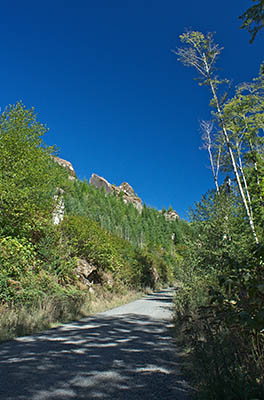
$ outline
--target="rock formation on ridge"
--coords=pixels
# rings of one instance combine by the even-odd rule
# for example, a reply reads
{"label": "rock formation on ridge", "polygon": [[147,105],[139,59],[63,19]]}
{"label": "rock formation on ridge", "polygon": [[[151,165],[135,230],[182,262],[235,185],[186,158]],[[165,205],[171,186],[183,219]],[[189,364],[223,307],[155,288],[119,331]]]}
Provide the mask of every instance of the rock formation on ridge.
{"label": "rock formation on ridge", "polygon": [[123,193],[123,201],[127,204],[131,203],[137,210],[141,213],[143,207],[142,202],[142,201],[136,194],[133,188],[126,182],[122,183],[120,186],[116,186],[109,183],[106,179],[95,174],[92,174],[89,183],[99,189],[104,188],[107,193],[114,193],[118,194]]}
{"label": "rock formation on ridge", "polygon": [[174,210],[169,210],[164,213],[164,218],[165,216],[166,220],[171,221],[175,221],[179,219],[180,219],[180,218],[176,211]]}
{"label": "rock formation on ridge", "polygon": [[90,177],[89,183],[99,189],[105,188],[106,193],[113,193],[113,189],[112,186],[106,179],[95,174],[92,174],[91,179]]}
{"label": "rock formation on ridge", "polygon": [[69,178],[70,180],[74,180],[76,178],[76,174],[72,165],[70,162],[60,158],[60,157],[53,156],[54,160],[54,161],[60,165],[68,170],[69,174]]}
{"label": "rock formation on ridge", "polygon": [[[64,190],[60,188],[57,188],[57,192],[54,197],[55,203],[56,203],[55,207],[53,211],[53,215],[52,216],[54,225],[57,225],[63,220],[64,216],[65,209],[64,198],[63,196]],[[69,178],[70,180],[74,180],[76,178],[76,174],[72,165],[70,162],[55,156],[53,158],[55,162],[67,170],[69,174]]]}
{"label": "rock formation on ridge", "polygon": [[[106,179],[94,173],[93,173],[89,181],[90,184],[99,189],[105,188],[106,193],[112,194],[116,193],[117,195],[122,194],[123,201],[127,204],[131,203],[141,214],[143,206],[142,201],[136,194],[133,188],[126,182],[124,182],[119,186],[109,183]],[[76,174],[72,165],[70,162],[65,160],[58,157],[54,157],[54,161],[60,165],[68,170],[69,174],[69,179],[73,180],[76,178]],[[55,200],[58,200],[58,206],[54,213],[54,217],[55,223],[59,223],[63,219],[64,211],[64,204],[61,196],[57,196]],[[164,213],[164,217],[169,221],[174,221],[180,218],[175,210],[169,210]]]}

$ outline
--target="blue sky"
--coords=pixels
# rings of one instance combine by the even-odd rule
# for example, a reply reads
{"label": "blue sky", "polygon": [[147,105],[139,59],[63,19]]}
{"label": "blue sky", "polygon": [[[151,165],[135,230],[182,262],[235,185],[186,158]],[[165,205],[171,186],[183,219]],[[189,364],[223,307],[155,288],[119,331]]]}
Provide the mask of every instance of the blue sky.
{"label": "blue sky", "polygon": [[213,184],[206,152],[199,150],[200,145],[199,120],[208,119],[210,115],[208,92],[194,81],[195,72],[181,65],[170,50],[180,45],[178,37],[186,28],[207,32],[216,31],[215,39],[224,49],[219,62],[220,74],[233,80],[234,84],[250,80],[258,74],[260,64],[263,60],[263,32],[258,36],[253,44],[249,45],[249,34],[239,29],[241,22],[237,17],[252,4],[251,0],[213,2],[208,0],[181,2],[173,0],[111,0],[74,0],[48,0],[44,2],[16,1],[1,3],[1,22],[0,105],[2,110],[9,104],[22,100],[27,107],[34,106],[40,121],[48,126],[50,130],[45,139],[48,144],[56,144],[59,148],[61,157],[72,162],[79,178],[89,178],[93,172],[105,177],[110,182],[118,185],[125,181],[129,182],[146,204],[160,209],[172,205],[183,218],[187,209],[206,192]]}

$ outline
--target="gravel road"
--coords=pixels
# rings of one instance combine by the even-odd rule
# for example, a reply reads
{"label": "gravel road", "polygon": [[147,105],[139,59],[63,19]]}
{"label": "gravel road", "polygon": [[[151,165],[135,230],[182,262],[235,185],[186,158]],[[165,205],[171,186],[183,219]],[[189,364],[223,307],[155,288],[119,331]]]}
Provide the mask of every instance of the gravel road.
{"label": "gravel road", "polygon": [[35,335],[19,338],[0,345],[0,400],[59,400],[106,399],[120,400],[186,400],[190,398],[190,390],[179,370],[180,360],[176,354],[176,349],[172,339],[171,310],[174,289],[170,288],[150,295],[126,305],[68,324]]}

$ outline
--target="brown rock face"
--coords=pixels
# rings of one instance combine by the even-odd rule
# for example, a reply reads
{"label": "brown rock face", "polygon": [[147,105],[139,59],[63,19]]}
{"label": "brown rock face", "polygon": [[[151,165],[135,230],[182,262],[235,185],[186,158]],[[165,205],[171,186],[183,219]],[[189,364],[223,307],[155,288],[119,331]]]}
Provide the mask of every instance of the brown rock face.
{"label": "brown rock face", "polygon": [[65,160],[58,157],[54,157],[54,161],[60,165],[68,170],[69,174],[69,179],[74,180],[76,178],[76,174],[72,165],[70,162]]}
{"label": "brown rock face", "polygon": [[92,174],[92,176],[90,179],[89,183],[99,189],[103,187],[104,187],[107,193],[114,193],[118,194],[123,193],[123,200],[126,204],[130,203],[141,213],[143,207],[142,202],[142,200],[135,194],[134,190],[129,184],[125,182],[123,183],[119,186],[111,185],[106,179],[95,174]]}
{"label": "brown rock face", "polygon": [[133,196],[124,196],[123,199],[126,204],[132,203],[133,206],[141,213],[143,208],[142,201],[139,197],[135,196],[131,197]]}
{"label": "brown rock face", "polygon": [[94,279],[93,280],[93,275],[97,272],[97,268],[86,261],[85,259],[79,258],[77,261],[77,266],[75,270],[76,273],[79,279],[84,285],[89,286],[93,283]]}
{"label": "brown rock face", "polygon": [[142,205],[142,201],[136,194],[133,188],[126,182],[125,182],[121,184],[121,185],[117,187],[113,185],[114,192],[115,191],[118,195],[121,191],[123,194],[123,201],[127,204],[132,203],[135,208],[141,213],[142,211],[143,206]]}
{"label": "brown rock face", "polygon": [[136,197],[136,195],[132,187],[126,182],[122,183],[119,187],[120,191],[123,191],[125,194],[126,195],[130,197]]}
{"label": "brown rock face", "polygon": [[104,178],[99,176],[93,173],[90,179],[89,183],[99,189],[103,188],[105,189],[107,193],[112,193],[113,191],[112,185]]}

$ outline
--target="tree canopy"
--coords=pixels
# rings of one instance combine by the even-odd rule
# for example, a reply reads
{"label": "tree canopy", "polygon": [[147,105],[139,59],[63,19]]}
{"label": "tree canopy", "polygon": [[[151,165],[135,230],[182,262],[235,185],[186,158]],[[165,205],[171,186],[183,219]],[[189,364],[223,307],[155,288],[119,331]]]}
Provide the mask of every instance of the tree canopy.
{"label": "tree canopy", "polygon": [[258,33],[264,26],[264,0],[252,0],[255,4],[246,10],[239,18],[243,20],[243,23],[241,27],[243,29],[247,29],[251,36],[250,41],[252,44],[255,39],[255,38]]}

